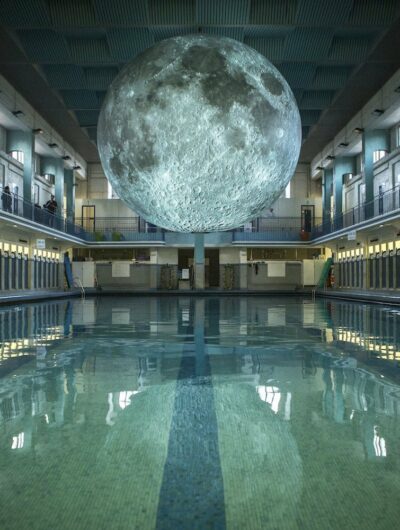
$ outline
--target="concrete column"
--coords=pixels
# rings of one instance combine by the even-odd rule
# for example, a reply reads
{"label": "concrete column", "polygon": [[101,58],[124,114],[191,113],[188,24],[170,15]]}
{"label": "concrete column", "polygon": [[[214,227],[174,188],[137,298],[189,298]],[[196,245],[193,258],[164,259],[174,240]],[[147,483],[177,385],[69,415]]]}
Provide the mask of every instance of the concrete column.
{"label": "concrete column", "polygon": [[157,263],[158,253],[156,248],[151,248],[150,251],[150,286],[148,286],[152,289],[157,289],[158,285],[158,267]]}
{"label": "concrete column", "polygon": [[64,164],[62,158],[48,157],[44,157],[42,160],[42,172],[51,174],[55,175],[55,199],[58,205],[58,209],[56,213],[59,217],[63,215],[64,193]]}
{"label": "concrete column", "polygon": [[322,183],[322,220],[324,225],[328,225],[331,220],[331,192],[333,180],[333,169],[325,169],[324,171]]}
{"label": "concrete column", "polygon": [[240,289],[247,289],[248,285],[248,276],[247,255],[247,248],[243,248],[245,249],[240,249],[240,257],[239,255],[240,263],[240,276],[239,283]]}
{"label": "concrete column", "polygon": [[205,261],[204,238],[204,233],[194,233],[195,241],[194,253],[195,285],[195,289],[204,289],[205,283]]}
{"label": "concrete column", "polygon": [[205,302],[204,298],[200,298],[196,297],[194,301],[195,306],[194,309],[194,342],[195,346],[196,366],[196,376],[206,376],[205,341]]}
{"label": "concrete column", "polygon": [[334,199],[335,209],[334,213],[336,220],[336,224],[335,228],[338,229],[342,228],[343,225],[341,216],[343,213],[343,206],[342,202],[343,192],[343,175],[347,173],[355,173],[356,168],[355,163],[355,157],[340,157],[335,160],[333,175],[334,177],[334,193],[335,201]]}
{"label": "concrete column", "polygon": [[372,202],[374,197],[374,186],[373,163],[373,152],[379,150],[389,150],[389,131],[385,129],[376,129],[374,130],[367,130],[363,132],[362,143],[362,151],[364,162],[365,188],[365,197],[366,203],[365,216],[367,219],[374,216],[374,206]]}
{"label": "concrete column", "polygon": [[[26,201],[32,201],[32,188],[34,172],[34,136],[32,132],[13,130],[9,130],[7,133],[7,152],[14,151],[22,151],[24,155],[23,182],[23,189],[20,193]],[[24,215],[26,215],[25,208],[24,211]]]}
{"label": "concrete column", "polygon": [[66,217],[70,222],[74,222],[75,210],[75,182],[74,171],[71,169],[64,169],[64,182],[66,193]]}

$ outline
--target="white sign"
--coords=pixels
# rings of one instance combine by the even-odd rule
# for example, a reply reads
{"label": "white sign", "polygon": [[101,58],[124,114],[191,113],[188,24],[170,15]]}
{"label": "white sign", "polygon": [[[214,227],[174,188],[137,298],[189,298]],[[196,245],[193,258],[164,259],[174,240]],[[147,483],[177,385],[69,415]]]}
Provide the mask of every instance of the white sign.
{"label": "white sign", "polygon": [[182,269],[182,274],[181,279],[184,280],[189,280],[189,269],[185,268],[186,269]]}
{"label": "white sign", "polygon": [[286,275],[286,262],[278,262],[280,261],[275,262],[269,261],[268,264],[268,277],[285,277]]}
{"label": "white sign", "polygon": [[348,240],[356,240],[356,232],[357,231],[353,230],[349,232],[348,233]]}
{"label": "white sign", "polygon": [[36,242],[36,248],[39,249],[45,249],[46,247],[46,243],[45,239],[37,239]]}
{"label": "white sign", "polygon": [[130,262],[120,261],[116,261],[112,263],[112,277],[116,278],[117,277],[130,277]]}

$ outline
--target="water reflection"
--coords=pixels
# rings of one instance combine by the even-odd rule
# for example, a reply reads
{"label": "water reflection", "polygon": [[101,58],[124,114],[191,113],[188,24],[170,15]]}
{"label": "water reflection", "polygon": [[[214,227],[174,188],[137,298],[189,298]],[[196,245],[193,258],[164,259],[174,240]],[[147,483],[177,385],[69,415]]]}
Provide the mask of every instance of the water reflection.
{"label": "water reflection", "polygon": [[[139,528],[185,527],[197,516],[200,528],[212,524],[224,512],[218,527],[248,527],[249,509],[256,529],[268,520],[276,527],[310,527],[312,519],[331,513],[334,528],[342,526],[354,509],[363,525],[385,505],[385,525],[397,516],[395,507],[386,507],[382,490],[400,493],[399,479],[392,474],[400,463],[398,444],[400,394],[397,355],[400,350],[400,313],[387,307],[285,298],[110,298],[62,301],[0,309],[0,426],[0,472],[9,485],[0,501],[10,527],[23,527],[27,513],[18,509],[20,496],[36,518],[38,529],[55,523],[54,509],[65,511],[56,525],[71,528],[72,505],[75,513],[82,509],[86,515],[75,527],[102,527],[118,518],[123,529],[128,519]],[[337,494],[338,487],[344,494],[339,515],[324,499]],[[374,500],[365,508],[364,495],[354,493],[360,483],[367,482]],[[111,491],[113,511],[103,498],[102,491]],[[210,476],[214,477],[213,502],[208,496]],[[175,497],[184,508],[171,508]],[[94,482],[100,490],[93,493]]]}

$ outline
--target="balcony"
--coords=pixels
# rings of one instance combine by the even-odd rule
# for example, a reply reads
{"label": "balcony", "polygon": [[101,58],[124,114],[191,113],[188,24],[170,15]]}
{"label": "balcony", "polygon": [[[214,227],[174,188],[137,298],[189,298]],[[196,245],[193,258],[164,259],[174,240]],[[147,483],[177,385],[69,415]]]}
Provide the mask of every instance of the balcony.
{"label": "balcony", "polygon": [[333,217],[314,227],[311,233],[311,239],[313,240],[342,232],[346,232],[350,229],[360,229],[365,228],[377,222],[384,222],[400,215],[400,185],[376,196],[371,200],[346,211],[339,215]]}

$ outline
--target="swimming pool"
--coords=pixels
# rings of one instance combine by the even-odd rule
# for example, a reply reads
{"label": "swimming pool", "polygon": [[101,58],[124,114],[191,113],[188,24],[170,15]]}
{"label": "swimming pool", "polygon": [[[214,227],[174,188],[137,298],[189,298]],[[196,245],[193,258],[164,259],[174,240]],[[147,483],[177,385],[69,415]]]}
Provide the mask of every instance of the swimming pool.
{"label": "swimming pool", "polygon": [[0,529],[96,528],[119,529],[289,529],[396,528],[399,519],[400,413],[400,309],[338,301],[269,297],[142,297],[106,297],[81,300],[56,301],[0,308],[0,331],[2,342],[0,353]]}

